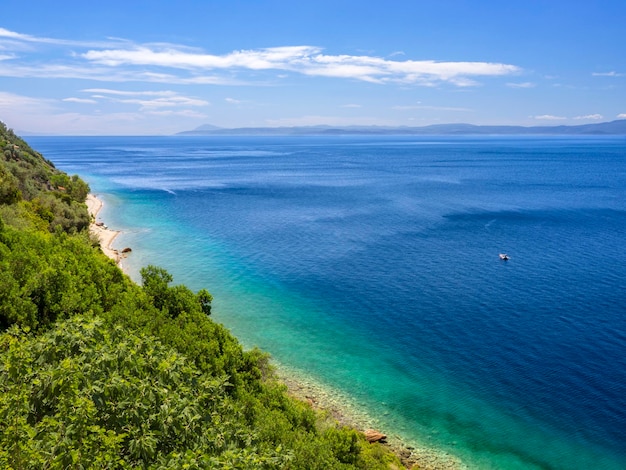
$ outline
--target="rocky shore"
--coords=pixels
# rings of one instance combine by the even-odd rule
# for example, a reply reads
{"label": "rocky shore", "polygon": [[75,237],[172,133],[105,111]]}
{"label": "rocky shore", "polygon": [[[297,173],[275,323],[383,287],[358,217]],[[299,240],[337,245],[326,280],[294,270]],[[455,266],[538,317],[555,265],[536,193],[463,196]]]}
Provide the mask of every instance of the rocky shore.
{"label": "rocky shore", "polygon": [[365,434],[372,430],[385,436],[381,443],[389,448],[396,454],[407,469],[422,470],[464,470],[468,468],[458,458],[450,454],[430,448],[406,443],[400,436],[388,435],[384,429],[379,429],[377,421],[350,403],[349,398],[344,396],[340,392],[332,390],[308,378],[296,374],[279,365],[277,365],[277,375],[280,381],[286,385],[291,396],[309,403],[313,408],[327,413],[340,424],[351,427]]}

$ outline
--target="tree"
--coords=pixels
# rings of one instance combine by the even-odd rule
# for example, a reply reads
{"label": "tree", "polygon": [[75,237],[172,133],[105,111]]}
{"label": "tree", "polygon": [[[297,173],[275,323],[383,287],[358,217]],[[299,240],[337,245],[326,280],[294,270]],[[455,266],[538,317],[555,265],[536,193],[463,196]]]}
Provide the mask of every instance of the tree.
{"label": "tree", "polygon": [[19,188],[19,182],[16,177],[2,167],[0,167],[0,204],[13,204],[18,202],[21,198],[21,192]]}
{"label": "tree", "polygon": [[211,305],[213,298],[211,294],[205,289],[201,289],[197,294],[197,298],[201,306],[202,311],[207,315],[211,315]]}
{"label": "tree", "polygon": [[148,265],[140,270],[140,274],[142,278],[142,283],[144,290],[152,299],[154,306],[160,310],[162,310],[166,304],[169,288],[169,283],[173,281],[173,277],[165,269],[152,265]]}
{"label": "tree", "polygon": [[187,313],[202,312],[208,316],[211,312],[211,304],[213,297],[206,289],[201,289],[195,296],[190,289],[183,285],[169,286],[173,279],[172,275],[162,268],[150,265],[140,270],[144,290],[152,300],[154,306],[158,309],[166,313],[174,319],[183,313]]}
{"label": "tree", "polygon": [[86,198],[90,191],[90,188],[88,184],[77,176],[78,175],[73,175],[71,178],[68,190],[70,195],[72,199],[78,202],[85,202]]}

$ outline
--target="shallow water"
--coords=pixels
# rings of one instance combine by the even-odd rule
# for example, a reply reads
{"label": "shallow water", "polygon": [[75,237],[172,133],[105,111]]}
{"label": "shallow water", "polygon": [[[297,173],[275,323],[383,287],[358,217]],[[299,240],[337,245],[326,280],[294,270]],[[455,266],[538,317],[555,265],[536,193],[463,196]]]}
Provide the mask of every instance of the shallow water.
{"label": "shallow water", "polygon": [[[622,249],[626,230],[626,139],[612,137],[524,138],[327,137],[31,137],[28,142],[66,172],[80,174],[107,203],[102,215],[111,227],[124,229],[116,244],[134,248],[126,267],[136,279],[141,265],[158,264],[195,290],[205,286],[215,295],[214,317],[232,330],[247,346],[259,345],[284,364],[345,393],[387,433],[432,446],[461,458],[472,468],[522,469],[535,468],[626,468],[623,434],[626,424],[626,251]],[[509,262],[498,259],[501,252],[510,254]]]}

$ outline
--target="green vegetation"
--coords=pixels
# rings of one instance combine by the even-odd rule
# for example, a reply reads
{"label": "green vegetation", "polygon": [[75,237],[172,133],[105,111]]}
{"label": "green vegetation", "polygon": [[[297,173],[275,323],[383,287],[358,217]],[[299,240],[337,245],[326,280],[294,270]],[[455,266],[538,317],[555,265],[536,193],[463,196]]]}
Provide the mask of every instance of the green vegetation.
{"label": "green vegetation", "polygon": [[84,200],[90,188],[79,178],[66,176],[0,123],[0,350],[0,467],[9,469],[124,468],[180,469],[184,468],[261,469],[377,469],[400,468],[398,460],[378,444],[371,445],[355,430],[338,426],[332,419],[287,396],[285,387],[274,379],[267,355],[258,350],[245,351],[228,330],[210,319],[212,297],[205,288],[195,294],[185,286],[175,285],[169,272],[151,265],[142,270],[142,287],[132,282],[100,250],[86,231],[89,221]]}
{"label": "green vegetation", "polygon": [[74,233],[86,229],[89,224],[89,217],[84,202],[90,187],[76,175],[71,177],[55,168],[53,164],[31,148],[27,143],[13,133],[4,123],[0,122],[0,209],[0,216],[8,223],[21,223],[23,227],[45,229],[52,231],[59,229],[68,233]]}

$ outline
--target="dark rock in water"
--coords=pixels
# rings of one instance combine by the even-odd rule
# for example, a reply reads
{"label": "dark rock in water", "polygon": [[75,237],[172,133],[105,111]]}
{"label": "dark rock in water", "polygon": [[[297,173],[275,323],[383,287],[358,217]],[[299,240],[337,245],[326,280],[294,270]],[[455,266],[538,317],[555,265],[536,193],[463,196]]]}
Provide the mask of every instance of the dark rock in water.
{"label": "dark rock in water", "polygon": [[383,434],[378,431],[371,429],[367,429],[364,433],[366,440],[371,443],[378,442],[385,442],[387,436]]}
{"label": "dark rock in water", "polygon": [[123,253],[128,253],[132,252],[132,249],[129,247],[127,247],[123,249],[122,252]]}

